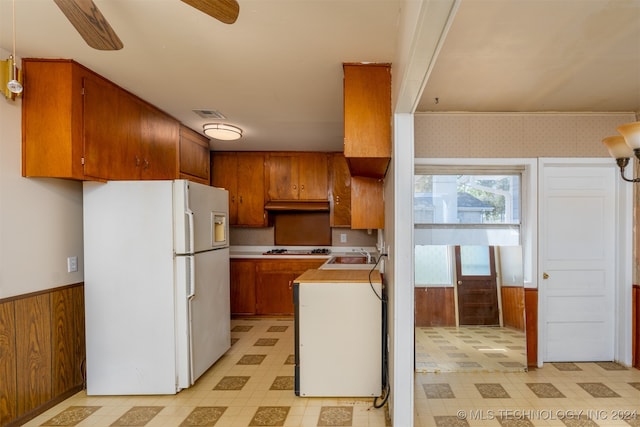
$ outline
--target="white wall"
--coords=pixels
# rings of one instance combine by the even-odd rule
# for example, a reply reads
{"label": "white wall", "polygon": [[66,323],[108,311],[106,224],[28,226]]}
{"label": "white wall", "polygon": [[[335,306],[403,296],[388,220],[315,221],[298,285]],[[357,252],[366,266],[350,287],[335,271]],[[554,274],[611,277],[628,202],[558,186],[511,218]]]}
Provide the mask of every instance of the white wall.
{"label": "white wall", "polygon": [[[83,281],[82,202],[82,186],[80,182],[44,178],[22,178],[21,173],[21,98],[12,101],[0,96],[0,299]],[[79,269],[77,273],[67,273],[67,256],[78,255]],[[0,50],[0,58],[8,58],[8,52]]]}

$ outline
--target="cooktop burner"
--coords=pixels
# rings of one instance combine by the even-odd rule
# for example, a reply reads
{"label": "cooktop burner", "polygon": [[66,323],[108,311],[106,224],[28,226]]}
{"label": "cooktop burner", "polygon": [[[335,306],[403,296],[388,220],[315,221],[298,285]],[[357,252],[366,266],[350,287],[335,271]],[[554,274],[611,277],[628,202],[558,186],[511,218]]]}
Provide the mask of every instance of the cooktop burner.
{"label": "cooktop burner", "polygon": [[330,250],[326,248],[309,249],[301,250],[296,250],[284,249],[281,248],[277,249],[272,249],[262,254],[269,255],[308,255],[317,254],[326,255],[330,254]]}

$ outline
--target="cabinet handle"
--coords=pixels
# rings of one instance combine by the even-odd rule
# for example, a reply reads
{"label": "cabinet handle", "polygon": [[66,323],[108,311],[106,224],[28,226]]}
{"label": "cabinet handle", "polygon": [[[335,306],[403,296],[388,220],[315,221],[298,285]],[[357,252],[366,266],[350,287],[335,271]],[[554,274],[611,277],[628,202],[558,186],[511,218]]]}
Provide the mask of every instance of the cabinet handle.
{"label": "cabinet handle", "polygon": [[243,196],[241,196],[239,197],[240,203],[243,203]]}
{"label": "cabinet handle", "polygon": [[235,195],[232,195],[231,198],[231,203],[235,203],[236,199],[235,201]]}
{"label": "cabinet handle", "polygon": [[302,192],[304,189],[304,185],[301,185],[300,188]]}
{"label": "cabinet handle", "polygon": [[297,190],[297,185],[293,185],[293,189],[296,190]]}
{"label": "cabinet handle", "polygon": [[545,272],[543,274],[543,279],[545,280],[549,278],[549,274]]}
{"label": "cabinet handle", "polygon": [[138,167],[140,166],[140,158],[137,156],[135,156],[135,166]]}
{"label": "cabinet handle", "polygon": [[288,283],[288,287],[291,291],[292,287],[292,281],[289,281]]}
{"label": "cabinet handle", "polygon": [[145,169],[145,170],[149,168],[150,164],[148,160],[146,158],[144,161],[143,169]]}

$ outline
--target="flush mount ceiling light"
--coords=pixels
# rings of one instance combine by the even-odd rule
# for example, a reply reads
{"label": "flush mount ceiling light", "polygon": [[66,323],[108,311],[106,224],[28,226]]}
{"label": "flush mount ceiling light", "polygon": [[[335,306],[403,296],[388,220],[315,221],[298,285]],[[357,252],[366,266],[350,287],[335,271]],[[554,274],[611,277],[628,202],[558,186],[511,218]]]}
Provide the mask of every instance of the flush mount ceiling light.
{"label": "flush mount ceiling light", "polygon": [[242,136],[242,130],[238,127],[232,125],[220,123],[208,123],[203,125],[203,129],[204,133],[208,136],[215,139],[226,141],[239,140]]}
{"label": "flush mount ceiling light", "polygon": [[607,148],[610,154],[616,161],[620,169],[621,176],[624,181],[636,183],[640,182],[640,178],[629,179],[624,176],[624,171],[631,158],[635,156],[636,159],[640,160],[640,122],[634,122],[622,125],[616,129],[623,136],[611,136],[603,139],[602,142]]}

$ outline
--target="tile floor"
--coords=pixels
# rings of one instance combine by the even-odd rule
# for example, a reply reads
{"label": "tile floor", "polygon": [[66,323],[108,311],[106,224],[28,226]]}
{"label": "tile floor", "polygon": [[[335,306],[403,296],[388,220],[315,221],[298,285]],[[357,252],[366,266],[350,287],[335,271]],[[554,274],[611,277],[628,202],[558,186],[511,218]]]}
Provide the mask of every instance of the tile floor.
{"label": "tile floor", "polygon": [[511,328],[471,326],[461,327],[415,327],[415,358],[416,372],[516,372],[526,370],[526,340],[524,332]]}
{"label": "tile floor", "polygon": [[255,426],[345,426],[384,427],[387,423],[386,407],[375,409],[371,398],[301,398],[294,395],[294,323],[292,319],[232,319],[232,348],[190,388],[170,396],[87,396],[85,392],[80,392],[25,424],[27,426],[152,426],[174,427],[211,426],[221,427],[234,426],[242,427]]}
{"label": "tile floor", "polygon": [[414,427],[455,427],[478,426],[513,427],[552,426],[585,427],[610,426],[640,427],[640,370],[625,367],[611,362],[601,363],[546,363],[542,369],[533,369],[526,372],[470,372],[448,373],[415,373],[414,398],[415,406]]}
{"label": "tile floor", "polygon": [[[129,396],[89,397],[80,392],[25,424],[29,426],[163,426],[167,427],[216,426],[297,426],[306,427],[327,426],[380,427],[388,425],[385,409],[372,408],[372,399],[298,398],[293,393],[293,321],[289,319],[234,319],[232,323],[233,346],[227,354],[199,379],[196,385],[173,396]],[[508,427],[552,426],[584,427],[605,426],[640,427],[640,370],[626,368],[614,363],[547,363],[544,368],[521,372],[432,372],[415,374],[414,423],[415,427],[465,427],[469,426]]]}

